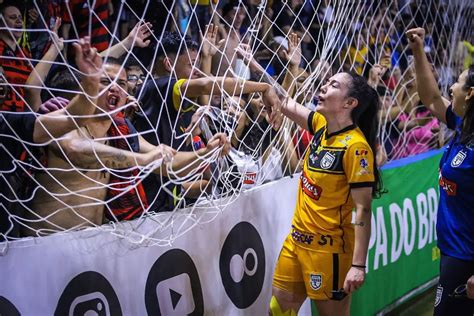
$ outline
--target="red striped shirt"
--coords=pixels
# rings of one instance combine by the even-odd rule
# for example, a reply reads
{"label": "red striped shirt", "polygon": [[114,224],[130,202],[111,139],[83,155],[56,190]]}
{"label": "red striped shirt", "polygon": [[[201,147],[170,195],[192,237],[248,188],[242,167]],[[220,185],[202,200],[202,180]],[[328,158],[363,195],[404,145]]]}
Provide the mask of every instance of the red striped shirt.
{"label": "red striped shirt", "polygon": [[[93,47],[96,47],[99,52],[109,48],[109,34],[107,30],[107,27],[109,15],[108,6],[109,0],[96,0],[94,8],[91,11],[87,0],[70,0],[69,3],[64,2],[62,10],[63,14],[62,19],[63,23],[75,24],[80,39],[85,36],[91,36],[91,43]],[[71,32],[74,32],[74,26],[71,27]],[[90,34],[89,33],[89,24],[91,29]]]}
{"label": "red striped shirt", "polygon": [[31,56],[28,50],[24,48],[23,49],[17,46],[15,51],[10,48],[4,41],[0,39],[0,64],[3,68],[5,77],[8,83],[12,85],[8,90],[9,90],[5,99],[1,107],[2,111],[25,112],[24,90],[23,86],[26,82],[32,70],[32,68],[29,60]]}

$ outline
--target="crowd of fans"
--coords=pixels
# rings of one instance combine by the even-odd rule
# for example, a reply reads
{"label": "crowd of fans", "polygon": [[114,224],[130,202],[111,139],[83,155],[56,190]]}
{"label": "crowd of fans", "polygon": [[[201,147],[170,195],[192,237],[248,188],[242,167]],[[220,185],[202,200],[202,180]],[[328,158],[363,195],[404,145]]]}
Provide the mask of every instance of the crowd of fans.
{"label": "crowd of fans", "polygon": [[[88,96],[97,106],[95,119],[51,142],[38,146],[4,135],[9,121],[2,119],[2,147],[0,151],[2,165],[0,218],[3,236],[41,235],[63,230],[137,218],[146,212],[168,211],[194,203],[202,197],[246,188],[299,171],[299,162],[311,139],[309,133],[283,121],[272,122],[265,108],[282,101],[289,95],[312,110],[317,103],[318,89],[323,81],[339,70],[353,71],[365,76],[379,94],[382,106],[380,111],[381,129],[379,139],[380,162],[414,155],[443,145],[447,136],[439,122],[431,116],[418,97],[411,59],[404,32],[410,27],[425,26],[430,36],[426,36],[425,51],[432,55],[433,71],[438,75],[440,86],[446,89],[464,66],[471,64],[474,39],[461,32],[455,37],[452,29],[441,27],[454,20],[455,11],[439,0],[426,7],[419,1],[367,1],[358,8],[360,13],[347,28],[339,28],[336,35],[331,30],[342,8],[333,7],[329,1],[268,1],[264,7],[260,1],[125,1],[96,0],[92,9],[86,0],[54,1],[28,0],[21,3],[4,2],[1,7],[0,35],[1,111],[51,113],[67,106],[76,94],[86,92],[79,79],[84,75],[76,64],[72,44],[85,37],[103,58],[103,67],[98,70],[101,94]],[[458,42],[455,53],[462,62],[448,67],[449,50],[448,39]],[[330,41],[333,46],[329,51],[325,45]]]}

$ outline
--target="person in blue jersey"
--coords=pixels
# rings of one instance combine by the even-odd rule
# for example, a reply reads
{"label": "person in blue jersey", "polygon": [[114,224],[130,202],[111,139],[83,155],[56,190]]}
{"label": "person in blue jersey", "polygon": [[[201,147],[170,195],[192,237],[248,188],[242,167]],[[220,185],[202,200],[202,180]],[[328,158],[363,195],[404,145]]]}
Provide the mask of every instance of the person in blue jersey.
{"label": "person in blue jersey", "polygon": [[438,246],[441,252],[440,275],[435,302],[435,315],[474,315],[474,121],[474,64],[462,72],[457,81],[450,87],[451,102],[442,97],[428,61],[423,49],[425,31],[421,27],[406,31],[414,57],[418,92],[421,100],[439,120],[447,124],[448,128],[455,130],[455,135],[445,150],[440,162],[439,184],[440,188],[440,200],[438,209],[437,226]]}

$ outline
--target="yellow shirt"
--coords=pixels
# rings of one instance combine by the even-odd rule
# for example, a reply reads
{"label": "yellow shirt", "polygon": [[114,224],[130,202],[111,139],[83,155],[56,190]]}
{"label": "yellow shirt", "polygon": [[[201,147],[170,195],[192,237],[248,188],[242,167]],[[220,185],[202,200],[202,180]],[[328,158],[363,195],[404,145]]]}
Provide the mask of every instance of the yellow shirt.
{"label": "yellow shirt", "polygon": [[337,133],[327,135],[327,124],[325,118],[320,114],[312,112],[309,118],[310,132],[315,135],[306,153],[299,186],[295,213],[292,224],[297,231],[299,235],[313,235],[305,242],[309,248],[324,252],[338,253],[353,252],[354,230],[352,222],[352,210],[354,206],[350,192],[350,188],[373,186],[374,182],[374,155],[361,130],[354,125],[345,128]]}
{"label": "yellow shirt", "polygon": [[464,70],[470,68],[468,67],[472,64],[474,52],[474,45],[467,41],[463,41],[463,45],[466,49],[466,54],[464,59],[463,68]]}
{"label": "yellow shirt", "polygon": [[198,4],[199,5],[210,5],[210,0],[190,0],[190,4],[194,5]]}
{"label": "yellow shirt", "polygon": [[354,66],[354,69],[357,74],[362,75],[363,71],[363,68],[367,58],[368,51],[368,47],[364,46],[359,49],[355,47],[351,46],[349,50],[349,57],[351,62]]}

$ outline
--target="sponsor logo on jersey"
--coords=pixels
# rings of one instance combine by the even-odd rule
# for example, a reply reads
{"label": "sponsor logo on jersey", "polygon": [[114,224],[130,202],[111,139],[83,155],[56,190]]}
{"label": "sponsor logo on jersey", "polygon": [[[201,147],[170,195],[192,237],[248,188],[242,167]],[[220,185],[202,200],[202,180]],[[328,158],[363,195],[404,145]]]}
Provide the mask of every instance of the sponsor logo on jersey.
{"label": "sponsor logo on jersey", "polygon": [[357,156],[364,156],[368,155],[368,151],[365,149],[356,149],[355,154]]}
{"label": "sponsor logo on jersey", "polygon": [[322,276],[319,274],[310,274],[310,285],[312,289],[316,291],[317,290],[321,288],[322,284]]}
{"label": "sponsor logo on jersey", "polygon": [[460,166],[463,162],[467,155],[466,154],[466,153],[461,150],[456,154],[456,155],[451,162],[451,166],[454,168]]}
{"label": "sponsor logo on jersey", "polygon": [[367,169],[369,165],[368,160],[366,158],[362,158],[361,160],[360,158],[360,165],[363,169]]}
{"label": "sponsor logo on jersey", "polygon": [[334,162],[336,157],[333,153],[329,152],[326,152],[322,159],[321,158],[320,167],[323,169],[330,169]]}
{"label": "sponsor logo on jersey", "polygon": [[297,230],[296,230],[294,226],[292,226],[292,230],[291,234],[292,238],[295,242],[304,243],[308,245],[311,245],[314,239],[314,235],[301,232]]}
{"label": "sponsor logo on jersey", "polygon": [[321,196],[322,192],[322,188],[309,180],[306,176],[304,172],[303,172],[301,176],[301,184],[303,192],[311,198],[315,200],[319,200]]}
{"label": "sponsor logo on jersey", "polygon": [[348,143],[352,138],[352,136],[348,135],[342,140],[340,140],[338,141],[344,145],[344,146],[348,147],[349,144]]}
{"label": "sponsor logo on jersey", "polygon": [[442,189],[450,196],[456,196],[457,190],[457,184],[447,179],[440,174],[439,179],[439,184]]}
{"label": "sponsor logo on jersey", "polygon": [[360,158],[359,164],[361,168],[356,174],[357,175],[362,175],[371,174],[371,173],[368,169],[369,165],[368,160],[366,158],[362,158],[361,160]]}

